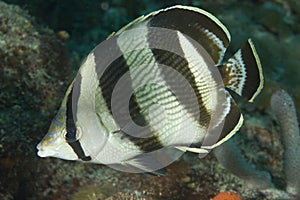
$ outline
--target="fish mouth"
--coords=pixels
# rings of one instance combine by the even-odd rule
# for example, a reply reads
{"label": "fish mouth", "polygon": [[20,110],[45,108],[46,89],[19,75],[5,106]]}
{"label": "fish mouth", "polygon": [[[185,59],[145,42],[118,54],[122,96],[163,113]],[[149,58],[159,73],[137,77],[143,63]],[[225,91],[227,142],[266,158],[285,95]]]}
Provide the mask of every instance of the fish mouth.
{"label": "fish mouth", "polygon": [[38,151],[37,154],[39,157],[46,157],[46,155],[42,152],[44,151]]}
{"label": "fish mouth", "polygon": [[46,157],[50,155],[47,154],[46,153],[43,149],[42,146],[42,142],[40,142],[36,147],[38,151],[37,154],[39,157]]}
{"label": "fish mouth", "polygon": [[45,157],[45,155],[44,154],[41,146],[42,146],[40,142],[36,147],[38,151],[37,154],[39,157]]}
{"label": "fish mouth", "polygon": [[42,149],[38,149],[37,155],[40,157],[45,158],[43,157],[48,157],[56,155],[55,154],[55,152],[48,150],[46,151],[41,148]]}
{"label": "fish mouth", "polygon": [[39,145],[36,146],[37,151],[38,150],[42,149],[41,148],[41,142],[37,144]]}

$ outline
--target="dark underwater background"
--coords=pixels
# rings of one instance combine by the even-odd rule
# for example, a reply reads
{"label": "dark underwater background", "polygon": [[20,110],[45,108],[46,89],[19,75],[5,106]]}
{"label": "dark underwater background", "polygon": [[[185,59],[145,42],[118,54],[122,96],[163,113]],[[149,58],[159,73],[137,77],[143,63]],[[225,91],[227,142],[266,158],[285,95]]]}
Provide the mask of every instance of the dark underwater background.
{"label": "dark underwater background", "polygon": [[[0,1],[0,171],[0,199],[42,199],[61,200],[72,199],[76,200],[85,199],[93,200],[100,199],[209,199],[224,191],[231,191],[241,195],[243,199],[293,199],[285,190],[286,184],[283,166],[284,149],[277,120],[270,108],[270,96],[281,87],[290,93],[296,105],[296,109],[300,111],[300,0],[253,0],[249,1],[229,0],[167,0],[114,0],[110,1],[90,0],[33,0],[29,1],[15,0]],[[259,54],[264,72],[265,87],[253,105],[242,101],[240,103],[245,119],[243,127],[233,138],[239,148],[238,153],[242,153],[249,165],[254,166],[257,170],[269,173],[273,184],[271,189],[247,184],[247,180],[238,177],[228,172],[216,159],[213,153],[201,160],[193,154],[189,153],[167,168],[168,176],[157,177],[146,174],[130,174],[113,170],[105,166],[66,161],[53,158],[39,158],[36,154],[36,146],[46,133],[68,86],[74,78],[81,63],[90,51],[110,34],[141,15],[176,4],[197,6],[213,14],[231,31],[232,43],[226,55],[227,59],[251,37]]]}

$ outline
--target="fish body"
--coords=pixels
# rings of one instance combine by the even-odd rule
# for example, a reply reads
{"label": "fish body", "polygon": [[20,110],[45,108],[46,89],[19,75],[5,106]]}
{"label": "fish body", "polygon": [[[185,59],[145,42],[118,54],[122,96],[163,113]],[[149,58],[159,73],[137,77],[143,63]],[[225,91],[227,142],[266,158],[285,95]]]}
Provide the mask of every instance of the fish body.
{"label": "fish body", "polygon": [[54,119],[47,134],[37,147],[39,157],[56,157],[68,160],[77,160],[108,165],[116,169],[131,172],[151,172],[159,170],[179,158],[185,151],[189,151],[205,155],[213,148],[223,143],[239,130],[243,122],[243,118],[240,110],[228,91],[234,92],[252,102],[262,89],[263,83],[263,77],[260,62],[251,39],[225,63],[223,59],[226,50],[230,43],[230,34],[224,25],[215,17],[211,14],[198,8],[187,6],[174,6],[169,8],[157,11],[140,17],[110,36],[96,47],[87,57],[67,91],[57,115]]}

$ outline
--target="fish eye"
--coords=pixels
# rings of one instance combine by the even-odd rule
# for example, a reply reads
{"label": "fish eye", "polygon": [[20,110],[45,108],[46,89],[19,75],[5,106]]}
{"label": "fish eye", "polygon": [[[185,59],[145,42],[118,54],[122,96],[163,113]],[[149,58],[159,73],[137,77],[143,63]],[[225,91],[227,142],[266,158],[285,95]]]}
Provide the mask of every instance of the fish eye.
{"label": "fish eye", "polygon": [[77,129],[67,130],[69,131],[65,130],[64,129],[64,133],[63,133],[65,138],[68,143],[71,143],[76,141],[79,140],[82,134],[81,128],[79,127],[75,128]]}

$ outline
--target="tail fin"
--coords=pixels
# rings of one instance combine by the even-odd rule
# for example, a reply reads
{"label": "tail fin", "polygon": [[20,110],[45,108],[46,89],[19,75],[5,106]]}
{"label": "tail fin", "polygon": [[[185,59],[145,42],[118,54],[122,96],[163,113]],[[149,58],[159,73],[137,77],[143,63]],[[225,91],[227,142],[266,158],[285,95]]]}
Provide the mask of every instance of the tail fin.
{"label": "tail fin", "polygon": [[251,40],[252,39],[248,39],[247,43],[240,49],[235,53],[233,57],[228,60],[225,64],[219,67],[219,70],[222,76],[225,87],[246,98],[249,102],[253,102],[256,96],[259,94],[263,87],[263,75],[261,66],[260,61],[254,46]]}

